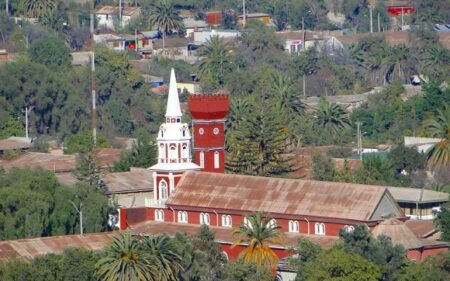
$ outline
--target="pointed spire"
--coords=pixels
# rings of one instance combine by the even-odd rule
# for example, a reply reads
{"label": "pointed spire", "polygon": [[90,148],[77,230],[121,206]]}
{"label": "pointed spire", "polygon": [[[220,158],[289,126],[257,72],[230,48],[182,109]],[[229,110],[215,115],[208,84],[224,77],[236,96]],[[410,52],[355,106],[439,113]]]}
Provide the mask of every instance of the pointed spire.
{"label": "pointed spire", "polygon": [[169,88],[169,92],[168,96],[167,107],[165,117],[181,117],[182,115],[180,107],[177,85],[174,69],[172,67],[171,72],[170,83]]}

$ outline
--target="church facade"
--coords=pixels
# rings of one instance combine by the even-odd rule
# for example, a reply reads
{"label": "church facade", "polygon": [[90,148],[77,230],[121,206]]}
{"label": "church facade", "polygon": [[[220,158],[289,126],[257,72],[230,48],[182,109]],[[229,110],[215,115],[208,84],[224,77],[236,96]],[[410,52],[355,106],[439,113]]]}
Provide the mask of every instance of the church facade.
{"label": "church facade", "polygon": [[[165,232],[173,234],[179,231],[191,234],[197,232],[200,225],[208,225],[215,231],[217,240],[229,258],[236,258],[243,247],[229,247],[235,239],[231,233],[233,228],[238,227],[245,222],[246,216],[254,212],[270,214],[273,219],[270,223],[279,226],[285,237],[285,245],[270,245],[281,259],[290,255],[289,248],[296,245],[298,239],[308,239],[326,248],[330,247],[339,241],[339,230],[352,231],[355,225],[364,224],[374,233],[382,234],[402,225],[407,218],[390,193],[387,187],[356,184],[287,179],[225,174],[225,121],[229,108],[229,95],[195,94],[189,96],[189,108],[192,118],[192,137],[188,124],[183,122],[176,84],[175,74],[172,69],[165,123],[161,125],[157,139],[158,151],[158,163],[148,169],[153,172],[154,190],[154,199],[146,208],[120,209],[120,229],[130,229],[137,234],[149,234]],[[448,249],[448,244],[421,240],[410,233],[404,235],[409,237],[411,248],[407,248],[409,257],[418,261],[430,254]],[[394,223],[379,225],[388,219],[396,221]],[[191,159],[192,147],[195,160]]]}

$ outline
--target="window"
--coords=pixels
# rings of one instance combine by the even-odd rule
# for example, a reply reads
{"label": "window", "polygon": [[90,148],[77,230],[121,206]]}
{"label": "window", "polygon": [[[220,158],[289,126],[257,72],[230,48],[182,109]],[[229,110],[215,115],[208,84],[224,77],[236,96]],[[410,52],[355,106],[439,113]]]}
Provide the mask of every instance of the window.
{"label": "window", "polygon": [[209,225],[210,223],[210,218],[208,213],[201,213],[200,216],[200,224],[202,224]]}
{"label": "window", "polygon": [[243,224],[244,225],[250,228],[251,229],[253,229],[253,227],[251,223],[247,218],[248,217],[244,217]]}
{"label": "window", "polygon": [[176,147],[176,144],[170,144],[169,149],[169,159],[174,160],[178,158]]}
{"label": "window", "polygon": [[184,143],[182,145],[182,151],[181,155],[182,153],[182,158],[188,158],[189,156],[188,152],[187,145],[188,144]]}
{"label": "window", "polygon": [[219,129],[218,128],[214,128],[213,130],[213,134],[216,135],[220,134],[219,133]]}
{"label": "window", "polygon": [[159,149],[159,154],[162,159],[166,158],[165,157],[165,153],[164,144],[160,144]]}
{"label": "window", "polygon": [[204,153],[202,150],[200,153],[200,157],[199,155],[200,159],[200,167],[203,168],[204,168],[204,164],[205,160],[204,157]]}
{"label": "window", "polygon": [[162,210],[155,210],[155,221],[164,221],[164,211]]}
{"label": "window", "polygon": [[323,223],[316,223],[315,226],[315,234],[318,235],[325,235],[325,224]]}
{"label": "window", "polygon": [[199,134],[202,135],[204,134],[204,129],[202,128],[199,129]]}
{"label": "window", "polygon": [[232,219],[230,215],[222,215],[222,226],[225,227],[232,227]]}
{"label": "window", "polygon": [[277,223],[275,219],[271,219],[268,224],[270,224],[268,225],[272,228],[276,228],[277,227]]}
{"label": "window", "polygon": [[178,222],[181,223],[186,223],[188,222],[188,218],[187,213],[186,211],[178,211]]}
{"label": "window", "polygon": [[216,169],[220,167],[220,155],[218,151],[215,151],[214,154],[214,168],[216,168]]}
{"label": "window", "polygon": [[298,221],[289,221],[289,232],[299,232],[299,225]]}
{"label": "window", "polygon": [[351,226],[345,225],[344,228],[343,228],[346,233],[349,233],[354,231],[354,226]]}
{"label": "window", "polygon": [[165,180],[161,180],[159,184],[159,189],[160,199],[167,199],[168,195],[167,184]]}

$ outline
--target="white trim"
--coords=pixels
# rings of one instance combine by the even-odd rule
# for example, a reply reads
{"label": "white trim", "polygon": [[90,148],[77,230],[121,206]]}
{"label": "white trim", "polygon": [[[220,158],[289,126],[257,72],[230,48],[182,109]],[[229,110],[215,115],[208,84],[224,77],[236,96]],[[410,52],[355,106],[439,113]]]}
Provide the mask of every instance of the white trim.
{"label": "white trim", "polygon": [[[160,200],[164,200],[168,198],[169,194],[169,187],[165,179],[163,179],[159,182],[158,186],[159,194],[159,198]],[[165,192],[163,192],[163,187],[165,188]],[[163,196],[164,195],[166,196]]]}
{"label": "white trim", "polygon": [[323,223],[315,223],[315,234],[318,235],[325,235],[325,224]]}
{"label": "white trim", "polygon": [[215,169],[220,168],[220,155],[218,151],[215,151],[214,154],[214,167]]}
{"label": "white trim", "polygon": [[155,221],[164,221],[164,211],[162,210],[156,209],[155,212]]}
{"label": "white trim", "polygon": [[203,168],[204,168],[205,160],[205,156],[203,151],[201,151],[199,152],[199,156],[200,160],[199,158],[200,167]]}
{"label": "white trim", "polygon": [[209,225],[210,225],[210,217],[208,213],[200,213],[200,224]]}
{"label": "white trim", "polygon": [[174,182],[174,178],[173,173],[169,173],[169,185],[170,195],[174,190],[175,185]]}
{"label": "white trim", "polygon": [[298,233],[299,231],[299,222],[297,221],[290,220],[289,223],[289,232],[291,232]]}
{"label": "white trim", "polygon": [[[155,172],[152,173],[153,181],[153,186],[156,187],[157,185],[157,173]],[[155,190],[153,195],[154,197],[154,201],[157,202],[158,200],[157,196],[157,192]]]}
{"label": "white trim", "polygon": [[229,215],[222,215],[222,227],[232,227],[232,217]]}
{"label": "white trim", "polygon": [[178,223],[188,223],[188,219],[187,212],[185,211],[178,211]]}

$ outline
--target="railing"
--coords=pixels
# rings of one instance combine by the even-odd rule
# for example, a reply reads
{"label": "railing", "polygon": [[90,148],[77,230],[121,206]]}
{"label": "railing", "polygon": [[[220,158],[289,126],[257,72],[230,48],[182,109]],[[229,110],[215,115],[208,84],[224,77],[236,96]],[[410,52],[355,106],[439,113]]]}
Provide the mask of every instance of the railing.
{"label": "railing", "polygon": [[145,198],[145,207],[154,207],[158,208],[161,207],[165,207],[165,204],[167,199],[155,200],[152,198]]}

